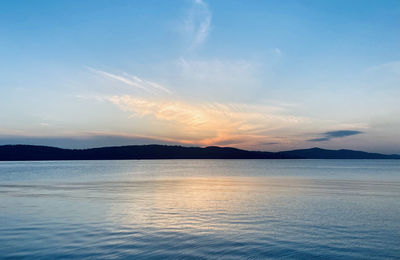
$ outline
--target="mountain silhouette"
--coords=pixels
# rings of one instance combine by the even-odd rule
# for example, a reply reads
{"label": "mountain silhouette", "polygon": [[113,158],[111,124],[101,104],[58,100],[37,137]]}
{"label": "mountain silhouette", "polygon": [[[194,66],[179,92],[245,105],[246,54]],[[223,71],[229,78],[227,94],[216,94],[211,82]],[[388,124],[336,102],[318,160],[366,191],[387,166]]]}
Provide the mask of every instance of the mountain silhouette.
{"label": "mountain silhouette", "polygon": [[400,155],[387,155],[383,154],[349,150],[328,150],[319,148],[315,148],[276,152],[250,151],[235,148],[211,146],[203,148],[199,147],[192,147],[161,145],[138,145],[107,147],[84,149],[66,149],[46,146],[28,145],[4,145],[0,147],[0,161],[46,160],[113,160],[136,159],[400,159]]}
{"label": "mountain silhouette", "polygon": [[316,147],[308,149],[291,150],[291,151],[278,152],[277,154],[284,155],[288,157],[292,157],[292,156],[301,158],[306,159],[400,159],[400,155],[393,154],[389,155],[377,153],[370,153],[361,151],[347,150],[348,149],[332,150],[323,149]]}

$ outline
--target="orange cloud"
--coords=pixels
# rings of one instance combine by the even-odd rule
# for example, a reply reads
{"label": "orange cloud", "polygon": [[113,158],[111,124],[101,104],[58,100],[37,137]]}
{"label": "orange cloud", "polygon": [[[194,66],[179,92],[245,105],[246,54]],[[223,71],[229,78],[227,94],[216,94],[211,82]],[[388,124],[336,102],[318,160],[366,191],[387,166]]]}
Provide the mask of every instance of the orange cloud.
{"label": "orange cloud", "polygon": [[263,143],[267,141],[280,142],[275,138],[271,137],[269,133],[273,133],[279,131],[279,129],[290,127],[306,122],[308,119],[287,115],[284,112],[281,108],[275,107],[254,105],[236,104],[206,103],[191,103],[179,100],[159,99],[149,99],[125,95],[108,97],[108,100],[125,111],[130,112],[133,116],[138,117],[146,118],[151,121],[156,121],[165,127],[156,131],[154,138],[160,138],[172,140],[182,143],[205,145],[232,145],[244,147],[254,144]]}

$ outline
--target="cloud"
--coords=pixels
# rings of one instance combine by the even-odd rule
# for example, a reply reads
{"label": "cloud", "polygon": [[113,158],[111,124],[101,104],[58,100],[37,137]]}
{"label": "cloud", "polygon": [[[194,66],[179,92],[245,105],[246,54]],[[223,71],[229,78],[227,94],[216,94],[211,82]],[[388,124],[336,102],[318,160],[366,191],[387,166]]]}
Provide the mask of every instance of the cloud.
{"label": "cloud", "polygon": [[324,137],[322,138],[309,139],[308,141],[313,142],[328,141],[332,138],[326,137]]}
{"label": "cloud", "polygon": [[188,12],[185,21],[184,25],[185,32],[190,39],[190,45],[189,49],[191,50],[195,49],[204,43],[209,33],[211,26],[212,14],[209,8],[207,3],[201,0],[194,0],[191,8]]}
{"label": "cloud", "polygon": [[282,53],[281,49],[277,48],[274,48],[274,53],[279,56],[283,54]]}
{"label": "cloud", "polygon": [[324,133],[326,135],[332,138],[344,137],[348,136],[355,135],[363,133],[364,132],[352,130],[338,130],[336,131],[332,131]]}
{"label": "cloud", "polygon": [[174,62],[172,66],[175,70],[166,75],[170,83],[179,93],[188,97],[196,97],[202,100],[248,102],[256,102],[261,98],[260,91],[266,90],[259,79],[260,75],[265,72],[259,62],[254,60],[238,59],[193,59],[182,57]]}
{"label": "cloud", "polygon": [[308,140],[308,141],[313,142],[329,141],[329,140],[337,138],[341,138],[349,136],[351,136],[360,134],[364,133],[362,131],[350,130],[339,130],[335,131],[331,131],[322,133],[320,134],[324,136],[320,138],[316,138]]}
{"label": "cloud", "polygon": [[[363,80],[363,86],[370,86],[370,91],[373,90],[379,95],[383,94],[385,99],[387,99],[388,91],[392,92],[390,95],[397,98],[399,93],[400,77],[400,61],[394,61],[382,64],[368,68],[365,72]],[[373,98],[376,98],[375,94]],[[380,100],[379,98],[376,100]]]}
{"label": "cloud", "polygon": [[275,145],[280,143],[277,142],[264,142],[260,144],[264,145]]}
{"label": "cloud", "polygon": [[161,137],[181,143],[186,143],[202,145],[212,145],[216,144],[231,145],[241,144],[243,146],[247,144],[258,144],[266,140],[279,141],[271,137],[268,132],[278,131],[282,128],[290,128],[307,121],[303,118],[283,114],[281,110],[274,107],[231,103],[208,103],[183,101],[177,98],[161,99],[156,99],[135,97],[127,95],[109,97],[109,101],[138,119],[143,118],[142,124],[154,125],[159,124],[163,126],[159,128],[152,128],[153,138]]}
{"label": "cloud", "polygon": [[[271,145],[283,141],[274,136],[282,129],[288,130],[303,123],[309,119],[298,116],[288,115],[288,107],[279,105],[269,106],[262,101],[258,104],[248,104],[247,99],[255,103],[253,98],[244,98],[250,86],[257,85],[252,79],[255,64],[242,60],[190,60],[183,58],[174,63],[176,74],[168,73],[175,81],[166,79],[169,86],[173,86],[174,92],[163,86],[152,81],[143,79],[137,76],[124,73],[117,74],[92,68],[87,68],[92,72],[100,76],[104,80],[113,80],[142,91],[133,93],[124,89],[109,93],[80,94],[76,97],[87,99],[91,98],[97,101],[110,102],[123,111],[128,117],[124,124],[129,128],[123,130],[131,134],[144,135],[149,138],[182,144],[201,145],[216,145],[250,147],[255,147],[268,141]],[[232,91],[241,97],[235,98],[229,97]],[[114,133],[118,134],[121,129]],[[102,91],[96,88],[97,92]]]}
{"label": "cloud", "polygon": [[171,91],[167,88],[157,83],[139,78],[138,76],[127,74],[129,73],[124,73],[124,76],[118,75],[88,67],[89,70],[97,74],[99,74],[107,78],[109,78],[123,83],[153,94],[162,93],[172,94],[171,93]]}
{"label": "cloud", "polygon": [[390,62],[382,64],[368,68],[367,71],[369,73],[380,72],[384,72],[400,76],[400,61],[394,61]]}

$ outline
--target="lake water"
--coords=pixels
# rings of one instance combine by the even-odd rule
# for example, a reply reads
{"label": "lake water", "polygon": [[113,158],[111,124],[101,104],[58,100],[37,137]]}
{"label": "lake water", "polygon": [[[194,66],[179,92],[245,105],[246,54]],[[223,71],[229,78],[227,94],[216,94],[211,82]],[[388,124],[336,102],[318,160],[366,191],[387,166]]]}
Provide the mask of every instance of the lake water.
{"label": "lake water", "polygon": [[108,259],[322,259],[400,259],[400,160],[159,160],[133,161],[65,161],[43,162],[0,162],[0,258],[53,259],[81,259],[85,258]]}

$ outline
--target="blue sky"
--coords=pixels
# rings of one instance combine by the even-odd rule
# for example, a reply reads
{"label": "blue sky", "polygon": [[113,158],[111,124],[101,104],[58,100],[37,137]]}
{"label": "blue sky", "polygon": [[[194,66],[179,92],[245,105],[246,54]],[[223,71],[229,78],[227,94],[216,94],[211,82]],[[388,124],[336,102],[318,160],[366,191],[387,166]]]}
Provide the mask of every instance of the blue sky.
{"label": "blue sky", "polygon": [[0,144],[13,143],[26,143],[76,147],[152,143],[195,145],[219,145],[272,151],[316,146],[335,149],[346,148],[389,153],[400,153],[400,108],[398,101],[400,94],[400,1],[394,1],[123,1],[0,1]]}

